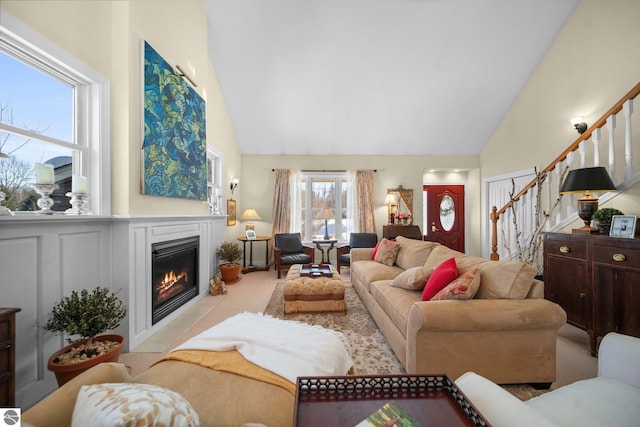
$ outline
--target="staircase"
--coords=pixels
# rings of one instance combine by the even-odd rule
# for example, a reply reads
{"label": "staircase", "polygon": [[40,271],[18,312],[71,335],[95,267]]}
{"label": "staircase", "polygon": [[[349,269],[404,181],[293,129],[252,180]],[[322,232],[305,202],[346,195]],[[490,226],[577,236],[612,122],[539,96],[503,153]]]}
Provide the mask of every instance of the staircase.
{"label": "staircase", "polygon": [[[639,129],[634,124],[633,108],[634,100],[640,93],[640,83],[638,83],[552,162],[542,170],[534,172],[533,180],[519,188],[516,182],[512,180],[512,189],[509,193],[508,202],[500,208],[493,206],[490,214],[491,226],[491,259],[516,259],[532,264],[542,271],[541,232],[563,229],[578,218],[576,201],[579,195],[560,195],[559,190],[567,172],[572,169],[600,166],[606,166],[616,187],[616,191],[599,195],[600,205],[616,196],[640,181],[639,159],[634,160],[634,151],[640,152],[640,140],[637,129],[634,142],[632,128]],[[636,123],[640,115],[636,115]]]}

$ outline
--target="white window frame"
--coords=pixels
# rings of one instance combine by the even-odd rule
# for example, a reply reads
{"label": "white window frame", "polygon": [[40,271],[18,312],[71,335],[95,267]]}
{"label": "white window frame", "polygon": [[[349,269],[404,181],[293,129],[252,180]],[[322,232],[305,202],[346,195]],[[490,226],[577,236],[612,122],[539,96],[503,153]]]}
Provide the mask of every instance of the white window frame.
{"label": "white window frame", "polygon": [[[343,208],[342,203],[343,180],[349,180],[348,172],[318,172],[304,171],[300,173],[300,182],[304,179],[306,199],[304,204],[309,208],[306,212],[304,236],[313,236],[313,231],[312,226],[314,219],[310,208],[312,204],[312,180],[315,178],[327,180],[334,179],[336,187],[336,206],[334,207],[336,215],[334,222],[335,226],[334,230],[336,236],[340,236],[343,232],[342,227],[342,220],[338,221],[339,216],[337,214],[341,212],[344,208],[348,209],[348,206]],[[295,218],[300,218],[300,212],[292,212]],[[312,239],[307,237],[304,240],[309,243]],[[296,187],[301,189],[301,184]],[[351,216],[347,213],[347,219]],[[337,239],[342,242],[345,239]],[[349,230],[346,230],[348,235]]]}
{"label": "white window frame", "polygon": [[210,214],[219,215],[223,215],[222,200],[223,191],[222,186],[223,172],[223,154],[219,151],[211,147],[207,147],[207,170],[215,171],[211,177],[207,172],[207,180],[209,212]]}
{"label": "white window frame", "polygon": [[73,137],[75,144],[67,144],[56,139],[32,132],[27,134],[23,130],[0,122],[0,130],[19,135],[23,135],[46,142],[62,145],[77,151],[73,157],[73,174],[85,176],[87,180],[91,211],[97,215],[111,215],[110,152],[110,89],[109,80],[11,16],[0,12],[0,50],[33,66],[38,70],[74,87],[74,120],[76,120],[75,133]]}

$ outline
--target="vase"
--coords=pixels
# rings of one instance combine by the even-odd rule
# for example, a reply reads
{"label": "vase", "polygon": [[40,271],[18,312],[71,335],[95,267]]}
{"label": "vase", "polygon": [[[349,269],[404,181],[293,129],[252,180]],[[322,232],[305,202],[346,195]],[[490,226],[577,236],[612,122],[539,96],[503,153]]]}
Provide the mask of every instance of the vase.
{"label": "vase", "polygon": [[87,360],[71,364],[63,364],[55,363],[56,358],[70,350],[72,348],[86,343],[88,339],[75,343],[66,346],[51,355],[48,361],[47,368],[55,374],[58,385],[61,386],[83,372],[100,363],[107,362],[117,362],[121,352],[125,344],[125,340],[124,336],[116,334],[106,334],[93,337],[93,341],[114,341],[119,342],[119,345],[110,351]]}

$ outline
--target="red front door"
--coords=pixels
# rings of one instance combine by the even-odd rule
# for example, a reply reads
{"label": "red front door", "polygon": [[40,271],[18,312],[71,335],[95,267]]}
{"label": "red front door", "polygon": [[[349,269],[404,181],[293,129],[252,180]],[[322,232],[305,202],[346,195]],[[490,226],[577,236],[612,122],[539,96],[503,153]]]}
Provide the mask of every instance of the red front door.
{"label": "red front door", "polygon": [[425,216],[426,222],[424,240],[432,241],[440,243],[450,248],[461,252],[465,252],[464,233],[464,185],[426,185],[422,188],[425,193],[426,209]]}

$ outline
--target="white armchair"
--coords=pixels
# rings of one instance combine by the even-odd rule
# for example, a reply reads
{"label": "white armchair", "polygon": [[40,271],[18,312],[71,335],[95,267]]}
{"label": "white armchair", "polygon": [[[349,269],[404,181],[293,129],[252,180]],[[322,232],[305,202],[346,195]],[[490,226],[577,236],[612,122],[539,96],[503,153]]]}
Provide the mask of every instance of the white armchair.
{"label": "white armchair", "polygon": [[636,427],[640,426],[640,339],[615,333],[609,333],[600,343],[597,377],[576,382],[549,392],[525,402],[521,401],[497,385],[483,377],[471,372],[465,373],[455,383],[493,427],[544,427],[548,426],[577,427],[597,426]]}

